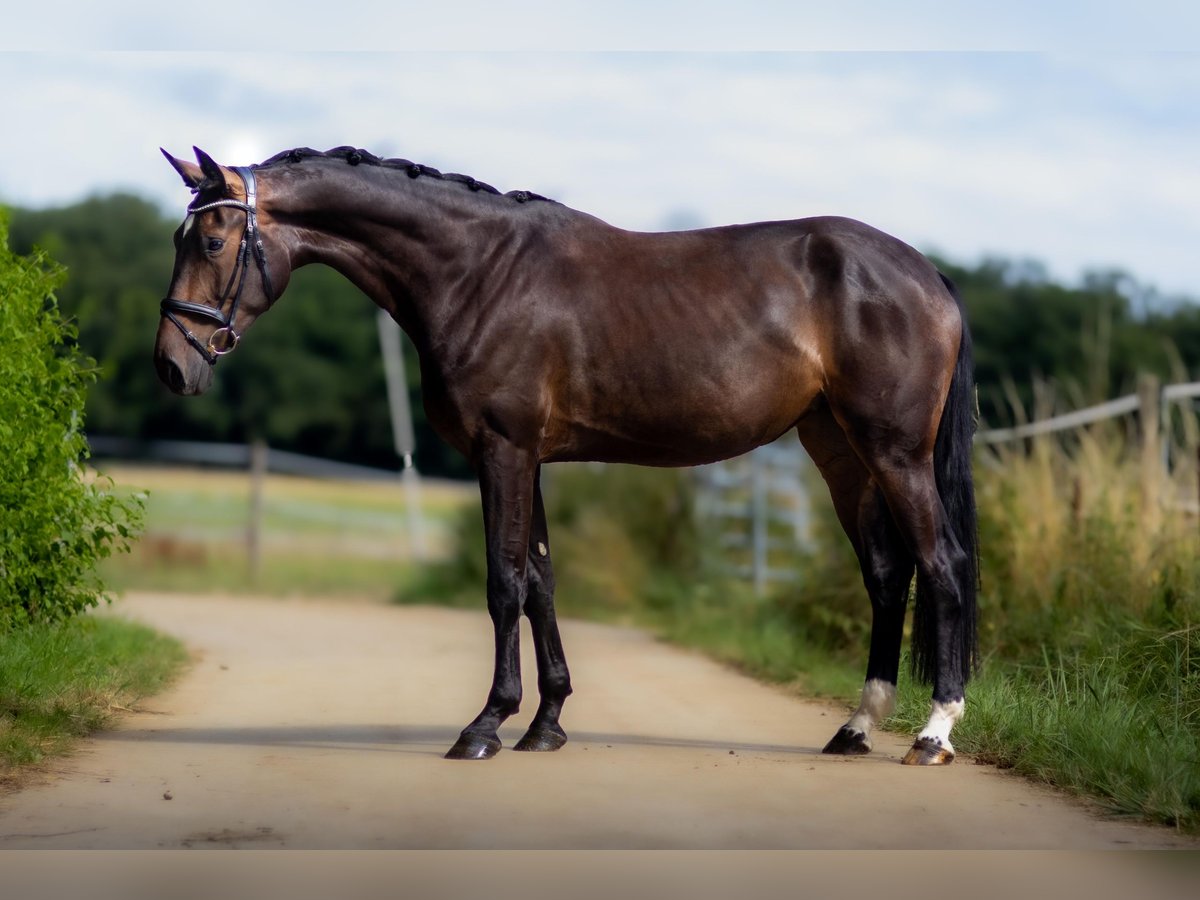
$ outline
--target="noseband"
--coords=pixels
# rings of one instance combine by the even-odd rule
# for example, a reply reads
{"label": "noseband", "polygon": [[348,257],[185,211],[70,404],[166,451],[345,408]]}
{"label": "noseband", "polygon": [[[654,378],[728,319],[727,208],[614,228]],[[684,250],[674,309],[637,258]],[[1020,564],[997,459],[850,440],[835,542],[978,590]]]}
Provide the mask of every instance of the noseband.
{"label": "noseband", "polygon": [[[244,287],[252,253],[260,273],[264,291],[269,303],[275,298],[266,262],[265,251],[258,228],[256,210],[256,185],[254,173],[248,166],[232,168],[243,180],[246,192],[246,202],[224,199],[196,207],[189,206],[188,213],[194,215],[219,207],[231,207],[243,210],[246,214],[246,222],[235,266],[217,307],[171,297],[164,298],[161,303],[161,313],[178,327],[188,341],[212,367],[218,359],[234,350],[240,339],[233,325]],[[214,321],[220,325],[211,335],[205,346],[175,313],[190,315]],[[222,312],[231,293],[232,299],[227,313]]]}

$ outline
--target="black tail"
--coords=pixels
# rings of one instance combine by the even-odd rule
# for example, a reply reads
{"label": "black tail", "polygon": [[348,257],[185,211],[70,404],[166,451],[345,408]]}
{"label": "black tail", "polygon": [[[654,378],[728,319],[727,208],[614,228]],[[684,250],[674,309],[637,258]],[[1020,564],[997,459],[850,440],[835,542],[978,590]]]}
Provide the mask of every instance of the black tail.
{"label": "black tail", "polygon": [[[972,450],[976,411],[972,344],[961,295],[949,279],[941,275],[942,280],[958,306],[962,322],[962,338],[953,376],[936,438],[934,457],[936,485],[953,535],[966,555],[969,567],[964,569],[958,585],[961,598],[961,626],[959,654],[964,684],[974,672],[977,654],[977,625],[976,600],[979,578],[976,508],[972,474]],[[937,621],[926,593],[918,578],[912,637],[912,672],[926,683],[934,681],[938,638]]]}

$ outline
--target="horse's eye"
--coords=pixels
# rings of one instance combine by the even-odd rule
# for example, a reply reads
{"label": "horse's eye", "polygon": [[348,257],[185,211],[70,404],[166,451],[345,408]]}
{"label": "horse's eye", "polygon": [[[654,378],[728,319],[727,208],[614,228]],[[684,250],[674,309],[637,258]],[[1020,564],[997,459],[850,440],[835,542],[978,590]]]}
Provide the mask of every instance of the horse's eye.
{"label": "horse's eye", "polygon": [[223,247],[226,241],[219,239],[210,239],[208,243],[208,251],[212,253],[219,252]]}

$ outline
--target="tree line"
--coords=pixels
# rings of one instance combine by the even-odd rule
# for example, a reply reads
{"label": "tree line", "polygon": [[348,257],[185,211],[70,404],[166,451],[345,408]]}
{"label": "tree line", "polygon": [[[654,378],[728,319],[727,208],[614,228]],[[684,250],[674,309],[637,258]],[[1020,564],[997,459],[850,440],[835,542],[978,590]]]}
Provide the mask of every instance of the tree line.
{"label": "tree line", "polygon": [[[170,279],[174,254],[172,234],[178,223],[148,201],[128,194],[112,194],[53,209],[12,211],[11,245],[18,255],[39,247],[67,268],[68,279],[57,295],[61,310],[77,324],[79,349],[99,363],[99,378],[88,395],[86,419],[89,432],[145,440],[162,438],[241,442],[258,437],[279,448],[367,465],[396,467],[373,304],[334,271],[315,265],[296,272],[286,296],[252,332],[241,350],[222,361],[213,388],[201,398],[176,398],[156,381],[150,358],[161,298]],[[1181,299],[1168,300],[1120,271],[1093,272],[1075,286],[1054,281],[1036,262],[993,259],[974,265],[935,260],[963,293],[974,337],[981,412],[989,426],[1010,423],[1014,396],[1029,408],[1035,380],[1055,382],[1076,401],[1099,401],[1131,387],[1139,371],[1153,371],[1168,379],[1193,376],[1200,367],[1200,307]],[[406,358],[418,446],[416,465],[429,475],[467,475],[466,463],[436,437],[424,416],[419,397],[419,371],[411,345]]]}

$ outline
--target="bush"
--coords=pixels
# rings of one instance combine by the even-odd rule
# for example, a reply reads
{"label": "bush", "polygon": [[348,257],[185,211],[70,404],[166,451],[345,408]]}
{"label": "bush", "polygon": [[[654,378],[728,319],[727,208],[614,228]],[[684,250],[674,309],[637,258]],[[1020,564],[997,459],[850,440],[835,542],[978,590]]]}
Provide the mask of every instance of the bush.
{"label": "bush", "polygon": [[7,221],[0,216],[0,430],[0,472],[0,630],[37,621],[60,620],[96,604],[104,591],[95,573],[95,561],[125,548],[141,523],[141,498],[120,499],[109,490],[110,483],[90,478],[80,465],[88,450],[81,424],[87,385],[94,379],[94,365],[74,348],[74,327],[59,314],[53,292],[63,279],[63,271],[39,252],[23,258],[9,250]]}

